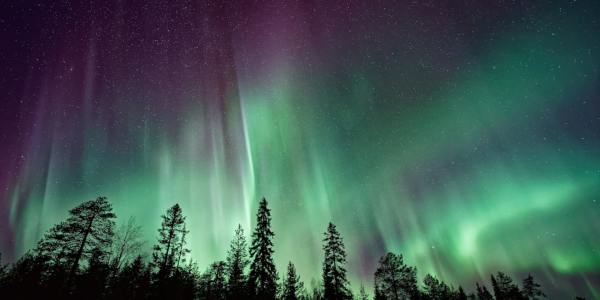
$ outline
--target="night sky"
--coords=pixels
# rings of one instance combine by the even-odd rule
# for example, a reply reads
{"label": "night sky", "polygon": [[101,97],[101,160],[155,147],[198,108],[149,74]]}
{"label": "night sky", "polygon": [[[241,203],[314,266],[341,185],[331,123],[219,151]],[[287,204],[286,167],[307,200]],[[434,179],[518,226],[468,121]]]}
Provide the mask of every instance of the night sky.
{"label": "night sky", "polygon": [[596,1],[361,1],[229,1],[148,2],[144,1],[2,1],[0,12],[0,249],[4,262],[13,261],[34,245],[44,231],[67,215],[68,208],[101,195],[109,197],[121,222],[132,214],[144,228],[148,249],[155,240],[161,213],[178,201],[187,217],[192,255],[202,268],[223,257],[238,222],[250,232],[259,199],[265,195],[272,209],[276,263],[281,273],[288,260],[293,260],[304,282],[320,276],[322,235],[328,222],[335,222],[347,245],[349,278],[355,289],[363,282],[369,288],[377,259],[388,250],[404,254],[407,263],[418,267],[419,278],[430,272],[448,282],[472,290],[475,282],[500,269],[520,279],[530,272],[540,279],[547,294],[556,298],[579,295],[600,299],[600,2]]}

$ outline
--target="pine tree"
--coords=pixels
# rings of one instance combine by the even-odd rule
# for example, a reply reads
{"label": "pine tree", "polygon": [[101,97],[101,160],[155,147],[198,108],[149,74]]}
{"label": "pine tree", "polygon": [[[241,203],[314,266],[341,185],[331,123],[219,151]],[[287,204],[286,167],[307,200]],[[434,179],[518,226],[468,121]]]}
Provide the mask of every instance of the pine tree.
{"label": "pine tree", "polygon": [[77,247],[77,240],[73,239],[69,230],[69,224],[65,221],[63,221],[53,227],[45,233],[43,238],[39,241],[33,255],[39,263],[43,263],[43,274],[45,292],[48,296],[57,298],[64,297],[71,292],[72,288],[71,284],[67,285],[66,281],[74,254]]}
{"label": "pine tree", "polygon": [[273,244],[272,239],[274,234],[271,230],[271,221],[270,210],[267,202],[264,197],[260,202],[257,217],[257,223],[254,231],[252,235],[252,241],[250,249],[251,262],[248,283],[249,290],[256,299],[266,300],[275,299],[277,291],[277,280],[278,278],[272,256],[273,254]]}
{"label": "pine tree", "polygon": [[534,279],[530,273],[523,281],[523,295],[526,299],[531,300],[535,300],[539,298],[544,298],[547,296],[541,291],[540,287],[541,287],[539,283],[535,282]]}
{"label": "pine tree", "polygon": [[169,276],[176,265],[176,260],[181,253],[187,251],[185,248],[185,235],[187,231],[185,227],[185,218],[179,205],[178,203],[168,209],[165,215],[161,215],[162,221],[161,226],[158,231],[159,232],[158,243],[154,246],[153,259],[153,266],[158,269],[158,274],[159,280]]}
{"label": "pine tree", "polygon": [[481,286],[480,287],[479,283],[476,283],[477,294],[477,298],[480,300],[492,300],[494,299],[492,295],[489,291],[485,285]]}
{"label": "pine tree", "polygon": [[284,284],[283,289],[283,300],[295,300],[299,299],[299,295],[300,295],[304,285],[300,282],[300,278],[296,273],[295,267],[290,261],[287,268],[287,273]]}
{"label": "pine tree", "polygon": [[417,287],[416,270],[414,267],[410,267],[404,264],[402,255],[398,255],[390,252],[383,256],[379,261],[378,267],[375,273],[375,299],[390,299],[394,300],[405,299],[417,299],[419,291]]}
{"label": "pine tree", "polygon": [[115,215],[112,210],[112,205],[108,202],[106,197],[99,197],[95,200],[89,201],[82,204],[69,211],[70,216],[67,220],[68,227],[67,232],[78,241],[78,247],[73,259],[73,263],[69,275],[70,279],[78,269],[81,258],[88,254],[91,256],[93,250],[99,258],[109,251],[112,241]]}
{"label": "pine tree", "polygon": [[99,251],[105,254],[110,252],[110,248],[112,241],[115,215],[112,210],[112,205],[108,202],[106,197],[98,197],[97,199],[85,202],[77,206],[69,211],[69,217],[49,230],[38,244],[36,251],[38,255],[46,258],[55,266],[63,265],[68,267],[67,284],[72,281],[75,275],[79,270],[80,263],[84,259],[89,259],[93,251]]}
{"label": "pine tree", "polygon": [[246,281],[245,270],[248,264],[248,257],[246,241],[242,227],[239,224],[233,239],[231,242],[226,261],[227,265],[228,281],[228,289],[229,295],[228,299],[236,300],[238,299],[246,299]]}
{"label": "pine tree", "polygon": [[72,260],[74,251],[77,247],[77,241],[73,239],[70,231],[69,230],[69,225],[66,221],[62,221],[48,230],[44,235],[44,236],[38,243],[34,251],[35,255],[46,260],[50,267],[56,269],[61,269],[67,267]]}
{"label": "pine tree", "polygon": [[327,299],[335,300],[342,299],[351,299],[352,295],[348,287],[348,282],[346,276],[346,268],[345,270],[346,256],[345,249],[342,238],[333,223],[329,223],[327,230],[325,234],[323,250],[324,250],[323,276],[324,296]]}

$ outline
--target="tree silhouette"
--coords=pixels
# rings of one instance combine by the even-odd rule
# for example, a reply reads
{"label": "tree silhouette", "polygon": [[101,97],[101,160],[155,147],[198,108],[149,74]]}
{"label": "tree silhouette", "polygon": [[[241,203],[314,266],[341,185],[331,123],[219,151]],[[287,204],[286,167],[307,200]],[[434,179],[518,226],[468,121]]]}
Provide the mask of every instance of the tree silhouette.
{"label": "tree silhouette", "polygon": [[44,237],[38,242],[37,246],[34,250],[34,255],[38,256],[46,260],[48,264],[56,270],[66,268],[71,261],[73,255],[73,251],[77,246],[77,241],[73,239],[69,230],[69,226],[66,221],[62,221],[48,230],[44,235]]}
{"label": "tree silhouette", "polygon": [[379,263],[375,273],[375,299],[390,299],[394,300],[405,299],[416,299],[419,293],[417,285],[416,272],[416,268],[408,266],[404,264],[402,255],[398,255],[390,252],[383,256],[379,261]]}
{"label": "tree silhouette", "polygon": [[48,296],[57,298],[62,297],[66,297],[73,287],[67,285],[66,280],[68,274],[70,259],[72,253],[76,246],[77,241],[71,239],[66,221],[63,221],[53,227],[45,233],[43,238],[39,241],[33,255],[41,265],[41,269],[43,282],[40,283]]}
{"label": "tree silhouette", "polygon": [[427,298],[433,300],[437,300],[450,299],[452,295],[452,292],[448,285],[429,274],[428,274],[423,278],[424,287],[424,291]]}
{"label": "tree silhouette", "polygon": [[226,260],[228,277],[228,299],[236,300],[239,299],[245,299],[247,294],[246,289],[246,281],[245,270],[248,264],[248,257],[246,241],[242,227],[238,224],[238,228],[235,230],[235,234],[228,251]]}
{"label": "tree silhouette", "polygon": [[144,242],[141,238],[141,233],[142,229],[141,226],[137,225],[134,217],[130,217],[126,223],[121,225],[115,232],[113,242],[110,263],[113,268],[118,270],[124,265],[129,263],[132,259],[136,259],[144,243]]}
{"label": "tree silhouette", "polygon": [[317,280],[313,278],[311,281],[311,292],[308,298],[311,300],[320,300],[324,299],[323,284]]}
{"label": "tree silhouette", "polygon": [[58,270],[61,265],[68,265],[67,286],[73,279],[75,275],[79,270],[80,263],[82,259],[89,259],[93,251],[99,251],[103,253],[108,253],[112,242],[114,222],[115,215],[112,210],[112,205],[108,202],[106,197],[98,197],[97,199],[85,202],[77,206],[69,211],[69,217],[49,230],[38,244],[36,251],[38,255],[50,261]]}
{"label": "tree silhouette", "polygon": [[520,292],[517,286],[509,276],[501,272],[497,272],[497,276],[491,275],[491,280],[494,293],[496,300],[507,300],[522,299],[523,297]]}
{"label": "tree silhouette", "polygon": [[109,265],[107,261],[106,254],[102,250],[95,248],[97,249],[92,250],[92,254],[89,263],[87,267],[80,276],[78,276],[76,288],[73,298],[80,299],[103,299],[105,295],[109,273]]}
{"label": "tree silhouette", "polygon": [[111,287],[109,299],[147,299],[149,295],[151,280],[151,268],[145,264],[142,257],[138,255],[133,261],[123,267],[121,271],[116,276],[111,283]]}
{"label": "tree silhouette", "polygon": [[186,227],[186,225],[184,222],[183,227],[183,228],[181,232],[181,236],[174,252],[175,256],[175,267],[178,268],[180,267],[180,264],[185,264],[187,255],[191,252],[190,250],[186,248],[187,242],[187,235],[189,232]]}
{"label": "tree silhouette", "polygon": [[[113,229],[115,216],[110,205],[104,196],[94,200],[83,203],[70,210],[68,218],[49,229],[40,240],[34,250],[26,253],[16,262],[7,267],[0,263],[0,295],[18,295],[18,299],[38,299],[42,298],[63,299],[232,299],[333,300],[353,298],[346,275],[346,254],[343,241],[334,224],[329,223],[323,239],[324,255],[322,281],[311,280],[311,291],[305,291],[294,266],[290,261],[282,281],[278,286],[277,274],[273,260],[273,233],[271,229],[271,217],[266,198],[260,201],[249,254],[243,229],[238,225],[224,261],[214,262],[201,276],[194,261],[187,262],[187,257],[190,252],[186,247],[187,229],[181,207],[176,203],[163,215],[157,243],[153,249],[152,262],[147,264],[139,254],[133,258],[133,253],[141,251],[140,227],[131,219],[114,234]],[[375,299],[395,300],[399,299],[432,300],[528,300],[545,298],[540,286],[530,273],[523,281],[523,290],[507,275],[501,272],[491,275],[491,282],[495,298],[485,285],[476,284],[476,293],[467,295],[461,286],[456,290],[440,280],[430,275],[424,277],[422,290],[417,285],[416,268],[405,264],[402,255],[389,252],[380,258],[374,276]],[[370,299],[362,285],[356,298],[362,300]],[[250,262],[250,273],[246,278],[245,269]]]}
{"label": "tree silhouette", "polygon": [[69,211],[70,216],[67,220],[67,231],[72,239],[76,240],[78,245],[77,250],[74,254],[73,261],[69,274],[69,281],[73,276],[78,269],[81,258],[94,253],[98,259],[103,256],[109,251],[112,242],[114,222],[115,215],[112,210],[112,205],[108,202],[106,197],[98,197],[97,199],[86,202]]}
{"label": "tree silhouette", "polygon": [[477,298],[480,300],[493,300],[493,296],[492,295],[485,285],[481,286],[480,287],[479,283],[476,283],[477,294]]}
{"label": "tree silhouette", "polygon": [[158,231],[159,233],[158,242],[153,249],[153,264],[158,270],[158,275],[159,281],[162,279],[171,275],[172,270],[175,266],[177,256],[185,250],[185,235],[187,231],[185,227],[185,218],[178,203],[167,210],[166,214],[161,216],[162,220],[161,226]]}
{"label": "tree silhouette", "polygon": [[465,290],[461,287],[463,286],[459,286],[459,287],[455,294],[455,300],[467,300],[468,298],[468,297],[464,291]]}
{"label": "tree silhouette", "polygon": [[275,299],[277,290],[277,278],[278,278],[272,256],[273,254],[273,244],[272,240],[274,233],[272,232],[270,223],[271,221],[270,210],[267,202],[264,197],[260,202],[257,217],[257,223],[254,231],[252,235],[252,241],[250,249],[250,255],[251,259],[250,270],[248,281],[249,290],[256,299]]}
{"label": "tree silhouette", "polygon": [[343,299],[351,299],[352,296],[348,287],[348,282],[346,276],[346,268],[345,270],[346,257],[345,248],[341,236],[333,223],[329,223],[328,227],[325,233],[324,244],[323,248],[324,252],[323,274],[324,298],[334,300]]}
{"label": "tree silhouette", "polygon": [[287,272],[283,287],[283,300],[297,300],[303,289],[303,285],[300,281],[299,277],[296,273],[295,266],[290,262],[288,263]]}
{"label": "tree silhouette", "polygon": [[[193,261],[191,261],[184,266],[174,268],[172,276],[165,279],[164,289],[165,293],[157,293],[157,298],[162,299],[170,298],[175,299],[197,299],[199,295],[198,282],[199,280],[197,266]],[[224,263],[221,262],[221,273],[224,273]],[[225,286],[224,279],[220,281],[223,282],[222,286]],[[222,277],[225,275],[219,275]]]}
{"label": "tree silhouette", "polygon": [[213,263],[205,273],[201,276],[200,281],[200,295],[199,295],[201,299],[210,299],[220,300],[228,298],[227,297],[226,266],[225,262],[220,261]]}
{"label": "tree silhouette", "polygon": [[[6,273],[6,267],[2,262],[2,254],[0,251],[0,287],[2,287],[5,279]],[[1,293],[1,289],[0,291]]]}
{"label": "tree silhouette", "polygon": [[38,299],[44,296],[43,287],[43,278],[46,265],[45,260],[39,256],[34,255],[29,252],[22,256],[19,260],[12,265],[4,276],[2,283],[3,286],[0,290],[2,291],[2,295],[18,295],[20,299]]}
{"label": "tree silhouette", "polygon": [[528,275],[523,281],[523,290],[522,292],[525,299],[535,300],[539,298],[545,298],[546,296],[541,290],[541,285],[534,281],[533,275],[529,274]]}

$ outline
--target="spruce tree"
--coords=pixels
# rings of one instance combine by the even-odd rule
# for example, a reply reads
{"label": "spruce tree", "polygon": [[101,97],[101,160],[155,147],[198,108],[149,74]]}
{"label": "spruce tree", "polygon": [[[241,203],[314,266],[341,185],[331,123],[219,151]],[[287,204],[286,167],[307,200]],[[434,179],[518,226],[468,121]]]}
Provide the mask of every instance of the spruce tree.
{"label": "spruce tree", "polygon": [[165,215],[161,215],[162,221],[161,226],[158,230],[159,235],[158,242],[153,249],[153,266],[158,269],[158,274],[159,280],[169,276],[176,265],[176,261],[181,253],[187,251],[185,248],[185,235],[188,232],[185,227],[185,218],[179,205],[180,204],[176,204],[168,209]]}
{"label": "spruce tree", "polygon": [[297,300],[303,288],[303,284],[300,282],[300,278],[296,273],[295,266],[290,261],[287,268],[287,272],[283,288],[283,300]]}
{"label": "spruce tree", "polygon": [[324,298],[333,300],[350,299],[353,297],[348,287],[348,282],[346,276],[346,268],[345,270],[346,256],[345,249],[342,238],[333,223],[329,223],[327,230],[324,234],[325,235],[323,248],[324,252],[323,274]]}
{"label": "spruce tree", "polygon": [[272,239],[274,235],[271,229],[271,219],[270,212],[267,201],[264,197],[260,202],[257,217],[257,221],[255,229],[252,235],[252,241],[250,249],[250,255],[251,259],[250,272],[248,280],[248,288],[254,298],[263,300],[275,299],[277,291],[277,278],[278,278],[272,256],[274,251]]}
{"label": "spruce tree", "polygon": [[375,299],[390,299],[394,300],[403,299],[417,299],[419,291],[417,287],[416,270],[414,267],[410,267],[404,264],[402,255],[398,255],[390,252],[385,255],[380,259],[375,275]]}
{"label": "spruce tree", "polygon": [[248,257],[246,241],[242,227],[238,224],[238,228],[235,230],[235,234],[228,251],[226,260],[228,277],[228,291],[229,295],[228,298],[233,300],[246,298],[246,281],[245,270],[248,264]]}
{"label": "spruce tree", "polygon": [[526,299],[531,300],[535,300],[539,298],[544,298],[547,296],[541,291],[540,287],[541,287],[539,283],[535,282],[531,274],[529,274],[523,281],[523,295]]}

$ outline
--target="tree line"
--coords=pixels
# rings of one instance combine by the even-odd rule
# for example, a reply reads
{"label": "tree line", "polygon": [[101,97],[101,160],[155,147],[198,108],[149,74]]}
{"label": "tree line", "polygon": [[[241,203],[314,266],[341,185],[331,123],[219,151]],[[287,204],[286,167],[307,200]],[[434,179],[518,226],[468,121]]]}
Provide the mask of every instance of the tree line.
{"label": "tree line", "polygon": [[346,254],[343,240],[335,225],[329,222],[324,234],[322,276],[319,282],[313,282],[310,289],[305,287],[297,273],[293,263],[289,262],[286,270],[280,279],[273,260],[273,241],[274,233],[271,229],[271,213],[265,197],[260,202],[249,246],[241,225],[237,227],[224,261],[213,262],[203,273],[189,256],[190,251],[187,247],[188,230],[186,226],[186,219],[178,203],[172,206],[161,216],[162,220],[150,259],[146,260],[140,253],[144,244],[141,235],[141,229],[132,218],[116,229],[116,216],[106,196],[94,200],[82,203],[70,210],[67,218],[47,231],[35,247],[10,266],[0,266],[0,295],[10,295],[17,299],[38,299],[44,297],[55,299],[205,299],[230,300],[243,299],[322,300],[346,300],[353,299],[398,300],[402,299],[421,300],[521,300],[546,298],[539,285],[530,274],[519,287],[510,276],[500,272],[490,277],[491,287],[476,282],[474,292],[467,294],[462,287],[455,288],[429,274],[424,277],[422,284],[418,284],[416,267],[406,265],[402,255],[389,252],[380,258],[374,277],[374,290],[369,294],[361,284],[358,294],[353,295],[346,273]]}

